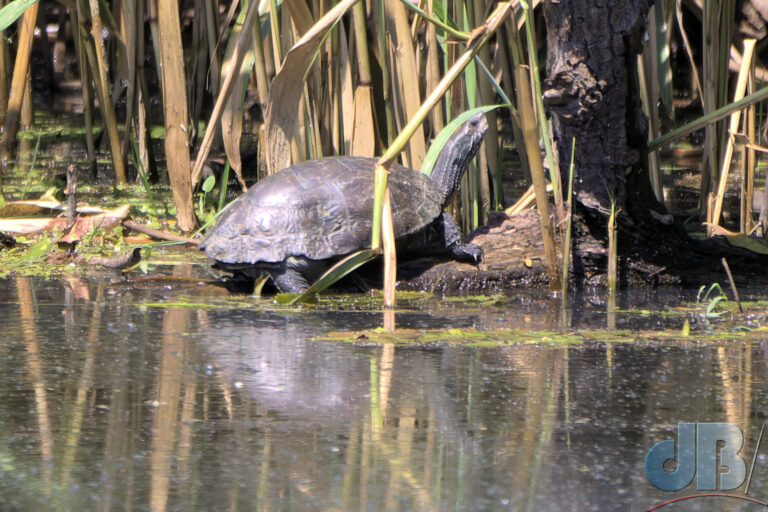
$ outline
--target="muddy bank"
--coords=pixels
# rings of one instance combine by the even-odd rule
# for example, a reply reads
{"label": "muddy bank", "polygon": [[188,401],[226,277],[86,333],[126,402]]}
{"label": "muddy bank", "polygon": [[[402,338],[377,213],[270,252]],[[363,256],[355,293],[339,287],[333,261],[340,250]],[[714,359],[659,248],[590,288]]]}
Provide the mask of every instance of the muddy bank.
{"label": "muddy bank", "polygon": [[[513,217],[500,213],[491,214],[488,224],[467,236],[468,241],[480,245],[484,251],[484,261],[476,266],[465,263],[427,259],[399,262],[398,289],[423,290],[445,293],[496,291],[518,287],[533,287],[548,286],[549,280],[546,271],[538,214],[534,211],[526,211]],[[727,277],[720,260],[726,256],[738,285],[768,285],[768,276],[764,270],[768,264],[768,258],[730,245],[723,236],[704,240],[681,239],[679,246],[667,248],[672,254],[662,257],[648,258],[646,254],[631,252],[634,256],[619,256],[619,286],[652,288],[662,286],[695,287],[716,282],[727,284]],[[572,284],[577,287],[605,286],[606,250],[601,242],[582,236],[574,246],[570,277]],[[644,243],[650,246],[655,245],[652,239]]]}
{"label": "muddy bank", "polygon": [[537,212],[528,211],[514,217],[499,213],[492,214],[487,225],[480,228],[467,237],[468,241],[481,246],[484,251],[484,260],[476,266],[471,264],[453,261],[440,261],[430,258],[399,262],[398,275],[398,288],[409,290],[426,290],[432,292],[453,293],[465,291],[495,291],[517,287],[546,286],[549,281],[546,269]]}

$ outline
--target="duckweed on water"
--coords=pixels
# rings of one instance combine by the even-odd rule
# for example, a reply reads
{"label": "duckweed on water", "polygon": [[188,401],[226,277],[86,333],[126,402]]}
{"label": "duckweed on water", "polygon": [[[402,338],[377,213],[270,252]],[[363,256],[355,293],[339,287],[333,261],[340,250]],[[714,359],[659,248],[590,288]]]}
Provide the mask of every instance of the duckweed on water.
{"label": "duckweed on water", "polygon": [[48,278],[54,275],[59,275],[63,273],[63,269],[59,267],[46,262],[41,258],[30,258],[24,250],[20,248],[15,248],[0,252],[0,278],[5,278],[13,274],[28,276],[39,276]]}
{"label": "duckweed on water", "polygon": [[368,344],[430,345],[440,343],[460,344],[465,346],[482,347],[500,346],[518,344],[544,343],[551,344],[579,344],[584,342],[579,334],[529,331],[514,329],[507,329],[483,331],[472,329],[460,329],[456,328],[447,330],[397,329],[393,333],[380,328],[371,330],[352,332],[339,331],[331,332],[327,336],[314,338],[318,341],[350,342]]}
{"label": "duckweed on water", "polygon": [[478,305],[494,306],[506,304],[509,300],[509,298],[503,294],[499,293],[500,294],[488,295],[456,296],[446,296],[441,299],[443,302],[452,303],[471,304]]}
{"label": "duckweed on water", "polygon": [[200,302],[188,301],[177,299],[166,302],[144,302],[133,304],[145,307],[166,308],[181,308],[204,309],[245,309],[254,308],[255,302],[237,301],[219,303],[211,302]]}
{"label": "duckweed on water", "polygon": [[[448,307],[452,309],[459,307],[465,312],[482,309],[492,306],[502,306],[508,303],[510,299],[503,294],[463,296],[462,295],[437,297],[433,293],[422,291],[398,290],[396,294],[397,311],[422,309],[427,305],[439,308]],[[332,308],[349,306],[359,309],[380,311],[383,299],[383,292],[379,290],[373,290],[367,293],[342,295],[319,295],[317,304],[319,308],[332,307]]]}
{"label": "duckweed on water", "polygon": [[618,308],[614,311],[618,313],[639,315],[642,316],[649,316],[653,315],[668,318],[675,318],[685,316],[686,307],[672,307],[665,310],[634,309],[626,309]]}
{"label": "duckweed on water", "polygon": [[768,327],[761,327],[753,329],[744,328],[733,330],[704,333],[700,332],[686,336],[682,335],[680,330],[656,331],[602,330],[582,330],[578,332],[530,331],[518,329],[503,329],[483,331],[472,329],[427,330],[421,329],[400,329],[390,332],[380,328],[366,331],[336,331],[322,337],[315,338],[316,341],[323,341],[381,345],[385,344],[406,345],[458,344],[470,347],[493,347],[525,344],[548,345],[581,345],[586,343],[601,344],[626,343],[670,343],[676,345],[695,343],[700,344],[711,344],[763,340],[768,336]]}

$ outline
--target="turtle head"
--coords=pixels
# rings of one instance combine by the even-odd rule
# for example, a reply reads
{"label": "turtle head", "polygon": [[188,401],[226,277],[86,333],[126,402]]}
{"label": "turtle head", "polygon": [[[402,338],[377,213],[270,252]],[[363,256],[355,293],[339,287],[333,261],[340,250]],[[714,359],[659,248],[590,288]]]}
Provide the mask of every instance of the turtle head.
{"label": "turtle head", "polygon": [[478,113],[460,126],[446,143],[438,157],[430,176],[431,180],[437,185],[443,195],[441,202],[444,208],[456,191],[460,181],[471,160],[475,157],[479,149],[484,135],[488,128],[488,123],[483,113]]}

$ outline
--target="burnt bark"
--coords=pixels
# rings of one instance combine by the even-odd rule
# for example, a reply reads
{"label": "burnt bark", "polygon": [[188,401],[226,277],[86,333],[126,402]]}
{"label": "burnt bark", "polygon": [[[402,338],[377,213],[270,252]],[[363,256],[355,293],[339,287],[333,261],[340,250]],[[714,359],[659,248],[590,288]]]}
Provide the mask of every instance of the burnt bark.
{"label": "burnt bark", "polygon": [[701,258],[702,252],[690,248],[690,239],[656,199],[651,186],[647,156],[648,121],[642,110],[637,75],[637,57],[641,52],[651,0],[550,0],[544,3],[548,42],[547,78],[545,82],[544,101],[552,118],[562,175],[569,166],[572,139],[576,139],[574,159],[574,188],[575,216],[574,267],[578,274],[593,274],[605,265],[605,251],[599,246],[607,243],[607,221],[613,204],[618,212],[619,252],[623,276],[628,270],[647,274],[649,279],[656,279],[660,272],[669,270],[670,264],[680,260],[673,257],[680,252],[688,254],[686,266]]}
{"label": "burnt bark", "polygon": [[640,276],[657,283],[662,274],[679,276],[679,281],[689,284],[705,275],[721,274],[720,257],[728,257],[741,277],[755,276],[765,264],[765,258],[728,245],[721,237],[701,242],[692,240],[655,197],[649,175],[647,153],[648,122],[642,111],[637,74],[637,57],[641,52],[651,0],[546,0],[544,4],[548,44],[547,77],[545,81],[544,100],[551,117],[563,176],[569,165],[572,139],[576,139],[574,159],[574,270],[581,276],[604,272],[607,222],[612,202],[620,213],[618,217],[620,273],[625,284]]}
{"label": "burnt bark", "polygon": [[[548,42],[547,78],[545,82],[544,101],[553,119],[553,127],[558,149],[561,169],[568,169],[571,141],[576,137],[574,191],[578,202],[589,209],[608,214],[613,200],[617,208],[626,211],[633,200],[647,201],[652,196],[645,155],[648,129],[637,89],[636,70],[637,55],[642,51],[642,40],[647,22],[647,14],[651,3],[647,0],[551,0],[544,3]],[[633,192],[632,197],[628,197],[628,187],[631,183]]]}

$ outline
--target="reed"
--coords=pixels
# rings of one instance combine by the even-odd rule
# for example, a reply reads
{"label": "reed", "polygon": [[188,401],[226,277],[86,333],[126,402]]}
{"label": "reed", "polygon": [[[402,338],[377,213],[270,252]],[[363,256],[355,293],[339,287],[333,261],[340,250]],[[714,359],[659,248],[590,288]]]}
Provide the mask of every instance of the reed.
{"label": "reed", "polygon": [[552,184],[555,203],[559,219],[564,218],[564,213],[562,189],[562,183],[558,160],[555,156],[553,148],[553,137],[547,121],[543,103],[537,54],[538,50],[534,41],[535,31],[531,9],[526,2],[521,2],[525,17],[526,37],[528,52],[528,58],[531,80],[534,87],[534,97],[535,114],[539,127],[539,137],[544,146],[549,168],[549,177]]}
{"label": "reed", "polygon": [[[242,56],[238,50],[239,43],[246,44],[255,40],[244,28],[249,9],[249,4],[244,2],[230,34],[229,41],[225,54],[221,73],[225,78],[232,74],[232,89],[224,103],[220,121],[220,128],[225,151],[229,162],[244,192],[247,188],[243,177],[240,146],[242,134],[246,90],[250,74],[255,62],[254,53],[251,49]],[[249,26],[250,30],[255,30],[258,25],[254,15]]]}
{"label": "reed", "polygon": [[[741,112],[737,110],[731,114],[729,125],[728,136],[722,163],[714,205],[708,216],[709,226],[715,226],[719,225],[723,202],[735,144],[735,135],[737,132],[741,117]],[[754,51],[756,41],[752,38],[744,41],[744,56],[742,60],[742,65],[734,94],[734,101],[738,101],[744,98],[749,73],[750,65]]]}
{"label": "reed", "polygon": [[545,173],[539,147],[539,132],[537,122],[533,113],[533,106],[528,71],[525,66],[519,66],[516,71],[516,79],[518,94],[518,101],[525,145],[527,155],[536,198],[536,206],[539,212],[541,229],[547,270],[550,280],[550,285],[553,290],[559,290],[561,277],[559,273],[554,226],[549,211],[549,199],[547,195]]}
{"label": "reed", "polygon": [[225,164],[220,181],[220,188],[217,209],[217,211],[222,211],[226,203],[226,198],[229,180],[230,164],[228,160]]}
{"label": "reed", "polygon": [[568,191],[565,197],[566,203],[566,225],[563,238],[562,251],[562,270],[561,293],[561,299],[563,303],[567,303],[568,288],[569,280],[569,272],[571,249],[572,219],[573,207],[573,185],[575,149],[576,139],[573,138],[571,148],[571,156],[568,177]]}
{"label": "reed", "polygon": [[80,24],[80,37],[86,37],[88,27],[85,26],[86,22],[90,28],[90,40],[84,43],[85,53],[89,64],[88,68],[92,72],[108,140],[110,147],[116,182],[120,184],[127,184],[125,158],[122,152],[122,144],[118,133],[117,118],[111,96],[111,85],[109,80],[108,59],[107,51],[102,34],[104,30],[100,8],[98,0],[89,0],[87,5],[84,0],[77,0],[78,12],[78,17]]}
{"label": "reed", "polygon": [[353,8],[355,52],[357,58],[358,80],[357,86],[354,90],[354,119],[351,127],[345,122],[344,127],[345,137],[350,139],[350,149],[351,154],[367,156],[373,156],[376,146],[376,138],[373,107],[373,88],[369,46],[366,31],[365,7],[362,2],[357,2]]}
{"label": "reed", "polygon": [[[703,56],[702,77],[704,114],[709,114],[726,104],[727,92],[728,65],[732,40],[732,23],[735,7],[735,0],[717,0],[704,3],[702,40]],[[705,125],[704,159],[700,185],[700,213],[711,224],[714,211],[709,206],[715,202],[714,194],[718,184],[718,171],[723,153],[726,136],[724,123],[709,123]]]}
{"label": "reed", "polygon": [[[485,44],[495,30],[499,27],[511,10],[511,3],[503,1],[487,19],[470,42],[467,48],[446,73],[435,90],[434,89],[420,106],[408,123],[380,158],[379,163],[383,166],[389,165],[404,146],[429,113],[441,100],[446,92],[478,52],[481,46]],[[380,238],[381,214],[381,206],[383,202],[383,194],[377,186],[376,201],[374,205],[373,232],[372,238],[374,248],[379,246]],[[387,186],[385,177],[380,181],[383,187]],[[382,168],[376,172],[387,174],[385,170]]]}
{"label": "reed", "polygon": [[[742,149],[744,152],[742,176],[743,176],[741,202],[742,208],[740,225],[742,234],[751,234],[754,226],[753,210],[754,210],[753,200],[755,193],[755,173],[757,165],[757,156],[755,148],[757,141],[756,137],[757,133],[756,125],[757,119],[757,107],[753,104],[748,107],[744,121],[745,127],[743,131],[747,139],[746,143],[742,144]],[[747,89],[750,93],[754,92],[755,84],[755,68],[753,59],[750,68]]]}
{"label": "reed", "polygon": [[[191,181],[192,186],[196,186],[200,179],[204,163],[210,151],[216,132],[216,127],[222,115],[227,100],[233,89],[236,80],[240,78],[240,74],[233,71],[227,74],[222,84],[211,114],[192,170]],[[254,2],[249,5],[242,29],[238,35],[236,44],[233,48],[231,57],[227,61],[231,70],[239,70],[247,52],[248,45],[252,40],[250,32],[257,19],[258,4]]]}
{"label": "reed", "polygon": [[[645,71],[644,56],[638,56],[638,74],[643,110],[649,120],[649,127],[648,136],[650,141],[659,136],[658,116],[656,114],[657,110],[652,106],[649,79]],[[653,151],[649,151],[648,155],[652,186],[657,199],[661,202],[664,201],[659,158],[657,152]]]}
{"label": "reed", "polygon": [[[15,144],[20,117],[23,96],[29,65],[35,26],[39,4],[34,3],[25,10],[20,22],[19,40],[14,67],[3,134],[0,140],[0,159],[6,160],[11,156],[12,148]],[[2,169],[0,165],[0,191],[2,191]]]}
{"label": "reed", "polygon": [[137,171],[141,183],[147,195],[147,198],[152,209],[156,212],[158,211],[149,178],[140,156],[140,150],[139,145],[133,137],[132,139],[132,144],[134,159],[134,165]]}
{"label": "reed", "polygon": [[158,0],[158,28],[160,39],[154,42],[160,46],[163,106],[164,110],[165,140],[165,149],[168,171],[177,212],[177,225],[183,232],[191,232],[196,224],[192,199],[192,184],[190,178],[190,162],[188,148],[189,137],[187,132],[188,110],[184,64],[177,0]]}
{"label": "reed", "polygon": [[608,251],[607,280],[609,293],[615,297],[618,279],[618,234],[616,222],[618,213],[615,207],[615,203],[612,199],[611,204],[611,209],[607,227],[608,235]]}
{"label": "reed", "polygon": [[671,143],[702,128],[709,126],[739,110],[751,105],[762,101],[768,99],[768,87],[764,87],[753,93],[741,99],[702,116],[649,142],[648,147],[648,151],[652,151]]}

